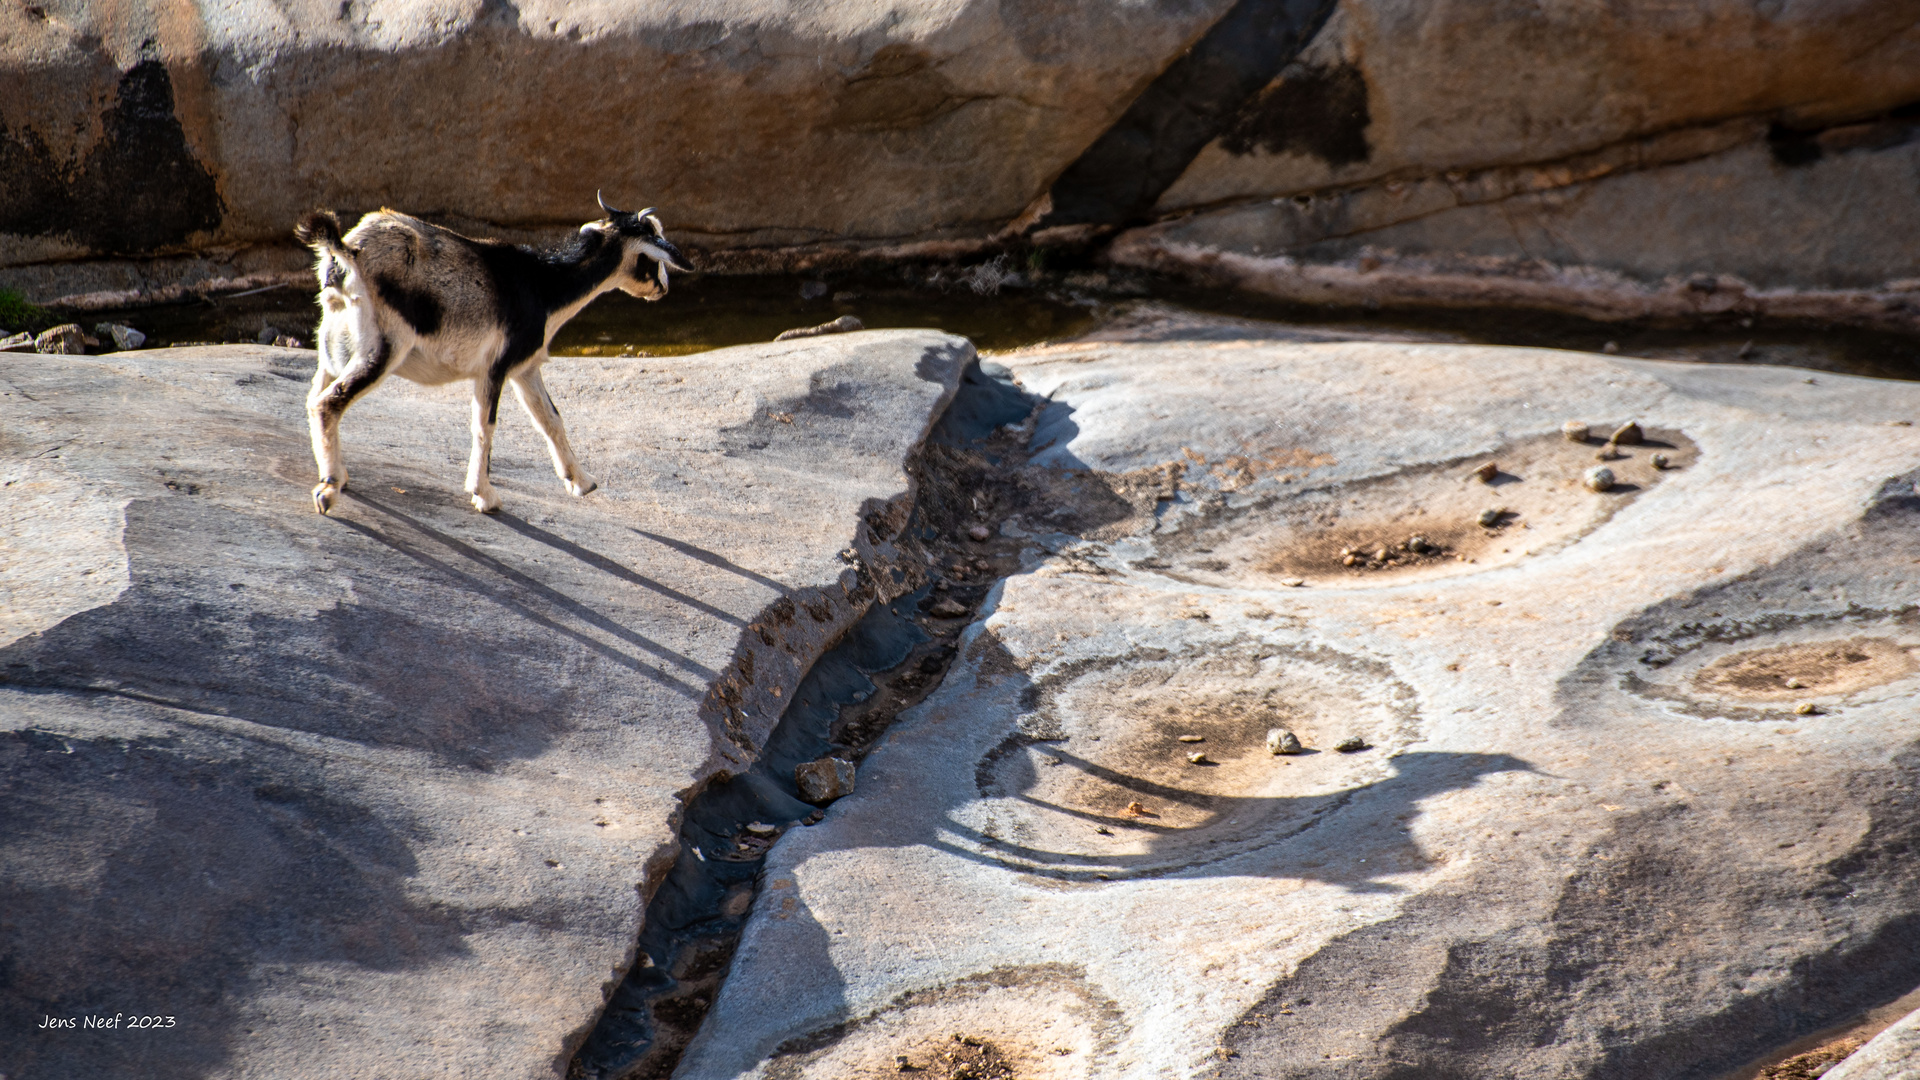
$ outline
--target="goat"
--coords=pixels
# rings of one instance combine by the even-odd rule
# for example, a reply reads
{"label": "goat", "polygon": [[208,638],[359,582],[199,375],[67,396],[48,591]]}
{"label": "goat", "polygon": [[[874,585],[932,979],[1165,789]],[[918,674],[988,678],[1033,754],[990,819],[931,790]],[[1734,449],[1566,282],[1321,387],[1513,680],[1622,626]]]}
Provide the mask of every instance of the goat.
{"label": "goat", "polygon": [[687,271],[691,266],[665,235],[652,208],[635,213],[616,210],[599,199],[605,217],[586,224],[565,245],[546,251],[468,237],[388,209],[366,215],[345,235],[331,210],[311,211],[294,228],[295,238],[315,252],[322,318],[316,338],[320,359],[306,405],[319,481],[311,493],[315,510],[326,515],[348,480],[339,445],[339,424],[348,407],[390,373],[428,386],[468,379],[472,383],[472,447],[465,487],[476,510],[491,514],[500,504],[489,478],[491,448],[502,391],[509,384],[548,445],[556,472],[572,495],[584,496],[598,485],[577,463],[541,374],[555,332],[596,296],[615,288],[651,302],[668,294],[668,269]]}

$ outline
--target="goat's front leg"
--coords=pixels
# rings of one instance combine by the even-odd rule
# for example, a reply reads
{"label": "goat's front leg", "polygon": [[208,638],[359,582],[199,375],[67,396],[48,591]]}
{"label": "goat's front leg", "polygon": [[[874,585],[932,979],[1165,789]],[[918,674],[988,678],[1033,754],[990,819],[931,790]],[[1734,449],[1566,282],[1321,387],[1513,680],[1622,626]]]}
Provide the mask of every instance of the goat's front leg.
{"label": "goat's front leg", "polygon": [[473,379],[472,447],[465,488],[476,511],[490,514],[499,508],[498,494],[489,482],[491,445],[496,424],[499,401],[504,388],[501,377],[489,371]]}
{"label": "goat's front leg", "polygon": [[376,336],[369,340],[362,338],[356,342],[355,351],[338,377],[329,379],[325,364],[317,371],[307,401],[310,432],[319,481],[311,493],[317,513],[328,514],[339,490],[346,486],[347,476],[340,449],[339,426],[346,409],[360,396],[376,384],[385,373],[391,348],[384,337]]}
{"label": "goat's front leg", "polygon": [[571,449],[562,420],[544,384],[540,367],[547,358],[543,350],[530,363],[508,378],[516,395],[530,418],[547,442],[556,472],[572,496],[583,496],[597,488],[597,481],[580,467]]}

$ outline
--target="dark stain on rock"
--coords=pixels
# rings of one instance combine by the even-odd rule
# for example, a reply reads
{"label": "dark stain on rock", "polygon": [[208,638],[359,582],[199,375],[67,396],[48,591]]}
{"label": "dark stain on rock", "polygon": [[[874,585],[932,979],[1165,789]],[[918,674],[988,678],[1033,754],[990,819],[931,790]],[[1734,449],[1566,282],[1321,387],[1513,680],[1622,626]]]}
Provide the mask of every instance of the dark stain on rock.
{"label": "dark stain on rock", "polygon": [[1120,224],[1143,216],[1203,148],[1227,131],[1250,98],[1271,83],[1318,33],[1335,7],[1334,0],[1239,0],[1192,48],[1163,71],[1104,134],[1054,182],[1050,192],[1052,208],[1039,224],[1044,227],[1080,224]]}
{"label": "dark stain on rock", "polygon": [[1293,68],[1251,100],[1222,137],[1222,147],[1235,155],[1248,155],[1258,150],[1274,154],[1289,152],[1309,154],[1334,167],[1368,161],[1371,148],[1364,134],[1371,121],[1366,80],[1356,65],[1342,64],[1328,68]]}
{"label": "dark stain on rock", "polygon": [[174,93],[167,70],[158,60],[145,60],[128,70],[120,80],[115,102],[101,116],[102,137],[83,156],[62,163],[33,131],[0,129],[0,233],[35,236],[65,236],[96,252],[142,253],[180,244],[195,232],[216,229],[225,211],[212,173],[193,156],[174,110]]}

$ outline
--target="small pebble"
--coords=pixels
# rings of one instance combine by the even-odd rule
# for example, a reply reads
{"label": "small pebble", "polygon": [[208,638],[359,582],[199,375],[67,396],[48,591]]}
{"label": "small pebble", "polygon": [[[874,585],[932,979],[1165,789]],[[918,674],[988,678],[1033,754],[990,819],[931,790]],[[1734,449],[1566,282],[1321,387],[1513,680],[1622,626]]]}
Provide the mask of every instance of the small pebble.
{"label": "small pebble", "polygon": [[1433,550],[1433,545],[1422,536],[1416,535],[1409,538],[1406,542],[1406,546],[1409,551],[1418,554],[1426,554]]}
{"label": "small pebble", "polygon": [[1477,519],[1479,524],[1484,527],[1494,527],[1499,524],[1506,511],[1502,509],[1489,509],[1481,511]]}
{"label": "small pebble", "polygon": [[[1341,561],[1344,566],[1351,567],[1357,565],[1360,561],[1359,556],[1352,554],[1348,554],[1343,557]],[[1920,490],[1920,484],[1916,484],[1916,490]]]}
{"label": "small pebble", "polygon": [[1798,715],[1820,715],[1824,711],[1818,706],[1811,703],[1801,703],[1795,707],[1794,712]]}
{"label": "small pebble", "polygon": [[1484,483],[1491,483],[1499,474],[1498,463],[1489,461],[1482,464],[1472,471],[1472,475]]}
{"label": "small pebble", "polygon": [[766,837],[776,835],[779,828],[770,824],[756,821],[748,823],[744,827],[745,831],[751,835],[759,837]]}
{"label": "small pebble", "polygon": [[992,533],[984,524],[977,524],[968,529],[968,536],[975,541],[987,541]]}
{"label": "small pebble", "polygon": [[1374,560],[1384,562],[1388,560],[1392,554],[1386,546],[1382,545],[1376,549],[1372,556]]}
{"label": "small pebble", "polygon": [[1669,458],[1666,454],[1660,453],[1654,453],[1650,459],[1650,463],[1655,470],[1665,470],[1671,468],[1671,463]]}
{"label": "small pebble", "polygon": [[1110,836],[1114,835],[1111,830],[1104,826],[1102,826],[1095,829],[1097,834],[1106,836]]}
{"label": "small pebble", "polygon": [[1784,684],[1786,688],[1793,689],[1799,689],[1804,688],[1808,684],[1796,677],[1791,677],[1786,680]]}
{"label": "small pebble", "polygon": [[1204,736],[1193,734],[1184,734],[1177,737],[1179,742],[1186,743],[1196,743],[1204,741]]}
{"label": "small pebble", "polygon": [[1125,808],[1126,813],[1135,816],[1158,816],[1139,801],[1130,801]]}
{"label": "small pebble", "polygon": [[1611,469],[1604,466],[1598,466],[1587,471],[1584,475],[1583,481],[1586,487],[1595,492],[1604,492],[1612,489],[1616,481],[1615,476]]}
{"label": "small pebble", "polygon": [[1608,341],[1603,344],[1602,352],[1609,355],[1617,354],[1620,350],[1618,343],[1613,341]]}
{"label": "small pebble", "polygon": [[1267,733],[1266,744],[1269,753],[1275,755],[1289,755],[1302,753],[1303,746],[1295,734],[1286,729],[1274,728]]}
{"label": "small pebble", "polygon": [[1187,759],[1190,764],[1198,765],[1213,764],[1205,753],[1199,752],[1188,754]]}
{"label": "small pebble", "polygon": [[949,597],[940,599],[928,609],[930,615],[940,618],[959,618],[968,614],[968,608]]}
{"label": "small pebble", "polygon": [[1630,421],[1616,430],[1609,441],[1616,445],[1639,445],[1643,440],[1644,436],[1642,430],[1638,424]]}
{"label": "small pebble", "polygon": [[1336,745],[1335,750],[1342,753],[1352,753],[1370,749],[1371,745],[1359,736],[1352,736]]}
{"label": "small pebble", "polygon": [[1293,588],[1302,587],[1306,584],[1305,580],[1300,578],[1284,578],[1279,582],[1283,586]]}
{"label": "small pebble", "polygon": [[1589,436],[1589,425],[1583,421],[1569,420],[1562,424],[1561,429],[1563,435],[1567,440],[1575,442],[1584,442]]}

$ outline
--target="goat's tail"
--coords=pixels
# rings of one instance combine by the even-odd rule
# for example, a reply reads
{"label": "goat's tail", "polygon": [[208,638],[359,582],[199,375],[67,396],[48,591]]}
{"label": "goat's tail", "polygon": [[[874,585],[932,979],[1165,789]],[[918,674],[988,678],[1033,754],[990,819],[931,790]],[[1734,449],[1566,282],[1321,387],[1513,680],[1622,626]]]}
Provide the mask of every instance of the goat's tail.
{"label": "goat's tail", "polygon": [[347,255],[351,254],[344,244],[339,218],[332,210],[316,209],[303,216],[295,226],[293,232],[296,239],[303,245],[324,253]]}

